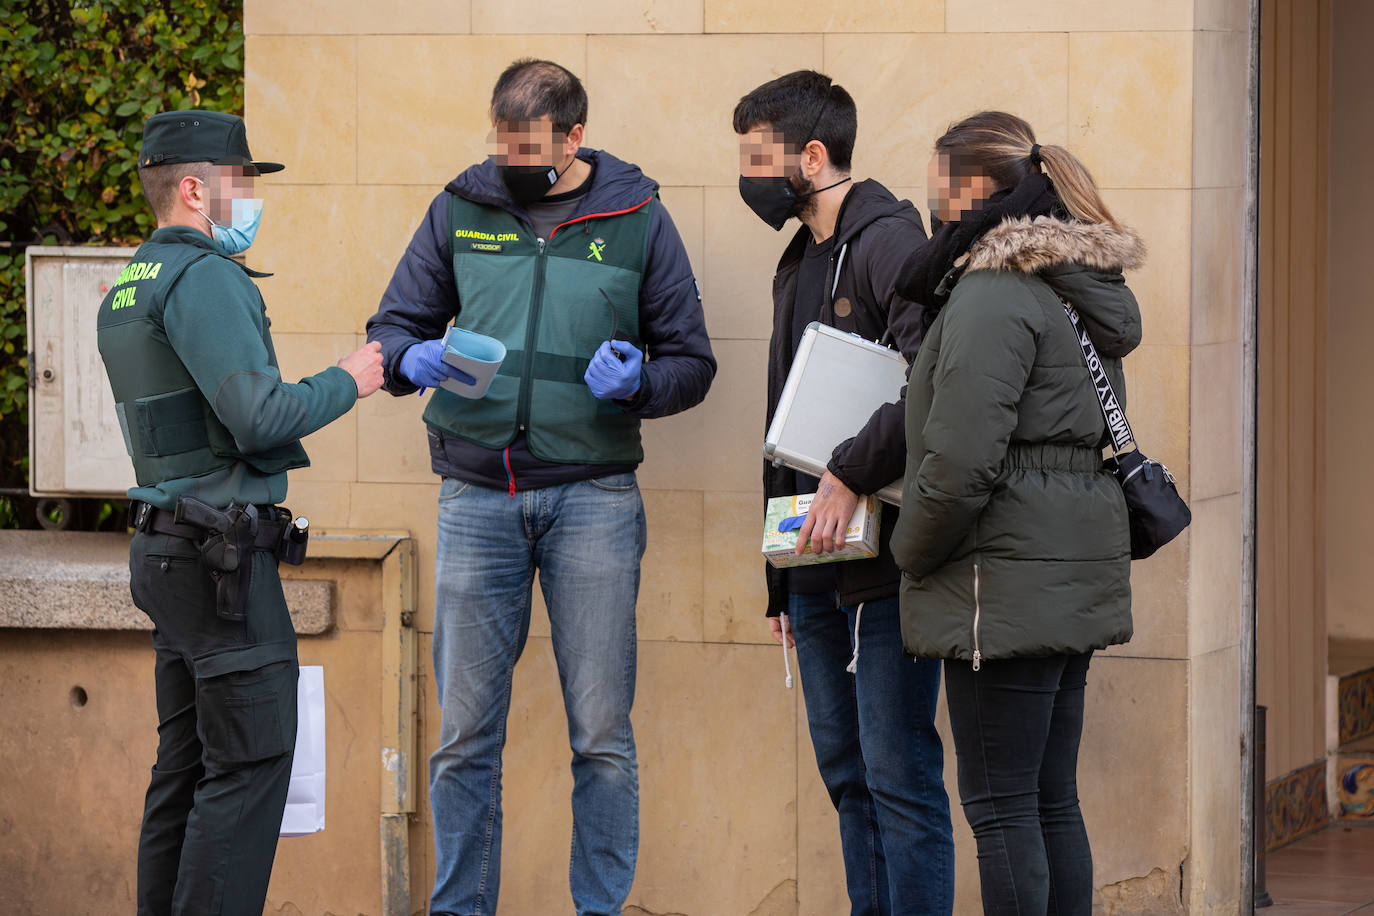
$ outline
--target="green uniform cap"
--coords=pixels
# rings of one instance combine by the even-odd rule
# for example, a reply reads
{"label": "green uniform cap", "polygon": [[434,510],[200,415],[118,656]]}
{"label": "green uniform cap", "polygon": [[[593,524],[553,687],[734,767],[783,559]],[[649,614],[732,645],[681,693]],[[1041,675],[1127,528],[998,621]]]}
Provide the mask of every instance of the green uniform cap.
{"label": "green uniform cap", "polygon": [[139,167],[177,163],[208,162],[215,164],[251,167],[260,173],[276,172],[285,168],[281,163],[254,161],[248,147],[244,122],[237,116],[219,112],[200,110],[182,110],[154,114],[145,124]]}

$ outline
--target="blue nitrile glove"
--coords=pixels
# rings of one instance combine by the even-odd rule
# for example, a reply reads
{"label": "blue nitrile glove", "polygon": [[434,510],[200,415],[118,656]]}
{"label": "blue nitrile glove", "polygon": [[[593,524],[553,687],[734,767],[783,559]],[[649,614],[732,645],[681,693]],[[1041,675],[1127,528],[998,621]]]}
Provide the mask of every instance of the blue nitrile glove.
{"label": "blue nitrile glove", "polygon": [[442,358],[445,350],[444,342],[441,338],[411,345],[402,355],[399,366],[401,374],[411,383],[421,388],[422,393],[425,388],[438,387],[441,382],[447,379],[453,379],[465,384],[471,385],[475,383],[474,377],[444,362]]}
{"label": "blue nitrile glove", "polygon": [[643,353],[632,344],[624,340],[609,340],[602,343],[591,360],[584,376],[584,381],[595,396],[600,399],[623,399],[632,397],[640,388]]}

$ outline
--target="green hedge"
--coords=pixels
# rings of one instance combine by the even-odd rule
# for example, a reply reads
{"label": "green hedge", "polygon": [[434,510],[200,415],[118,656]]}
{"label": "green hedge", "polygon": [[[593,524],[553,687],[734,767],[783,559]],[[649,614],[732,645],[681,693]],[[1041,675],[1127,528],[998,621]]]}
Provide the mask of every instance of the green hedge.
{"label": "green hedge", "polygon": [[[0,237],[0,488],[27,487],[27,375],[23,251],[29,244],[137,244],[154,226],[137,178],[136,158],[145,119],[159,110],[201,108],[241,113],[243,89],[242,3],[201,0],[119,0],[7,0],[0,24]],[[0,505],[0,525],[15,524],[13,507]]]}

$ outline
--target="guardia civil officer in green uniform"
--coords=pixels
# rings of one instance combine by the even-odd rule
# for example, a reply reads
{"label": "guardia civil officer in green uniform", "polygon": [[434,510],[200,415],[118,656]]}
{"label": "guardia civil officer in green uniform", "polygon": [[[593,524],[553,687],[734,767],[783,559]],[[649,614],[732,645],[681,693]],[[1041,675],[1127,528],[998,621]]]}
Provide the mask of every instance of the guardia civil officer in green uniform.
{"label": "guardia civil officer in green uniform", "polygon": [[[442,713],[440,740],[429,764],[437,859],[432,916],[497,912],[501,841],[500,766],[513,672],[528,630],[535,570],[547,605],[569,727],[574,784],[570,891],[578,916],[617,916],[631,888],[638,845],[638,781],[630,713],[635,687],[635,608],[647,527],[634,471],[643,458],[639,422],[688,409],[703,400],[716,371],[690,262],[651,178],[608,153],[581,147],[588,99],[578,77],[551,61],[522,60],[509,66],[495,84],[491,106],[495,155],[461,173],[435,198],[398,266],[368,329],[369,339],[382,342],[389,392],[400,396],[433,387],[425,413],[433,469],[441,478],[438,517],[434,667]],[[507,354],[485,396],[470,399],[438,385],[461,388],[463,377],[442,358],[448,323],[503,341]]]}
{"label": "guardia civil officer in green uniform", "polygon": [[106,295],[98,313],[98,340],[136,476],[132,507],[131,587],[134,603],[152,618],[159,745],[145,804],[138,854],[138,914],[262,914],[288,787],[296,726],[297,645],[278,576],[278,557],[300,562],[302,532],[279,503],[286,497],[288,470],[309,464],[299,439],[333,421],[381,385],[380,353],[372,345],[293,385],[282,382],[256,277],[265,277],[230,259],[251,245],[263,207],[254,193],[255,177],[283,166],[252,160],[242,119],[214,111],[181,111],[156,114],[145,125],[138,175],[159,224]]}

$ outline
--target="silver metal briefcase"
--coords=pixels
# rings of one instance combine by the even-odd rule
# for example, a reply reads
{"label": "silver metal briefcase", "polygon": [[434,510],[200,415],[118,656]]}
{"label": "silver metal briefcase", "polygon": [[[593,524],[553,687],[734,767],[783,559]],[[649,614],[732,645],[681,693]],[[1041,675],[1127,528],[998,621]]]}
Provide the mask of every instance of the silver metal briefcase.
{"label": "silver metal briefcase", "polygon": [[[825,470],[836,445],[857,434],[880,405],[896,401],[906,380],[907,363],[899,352],[814,321],[805,330],[762,448],[765,460],[819,477]],[[901,505],[902,483],[901,477],[877,492],[880,499],[894,505]]]}

